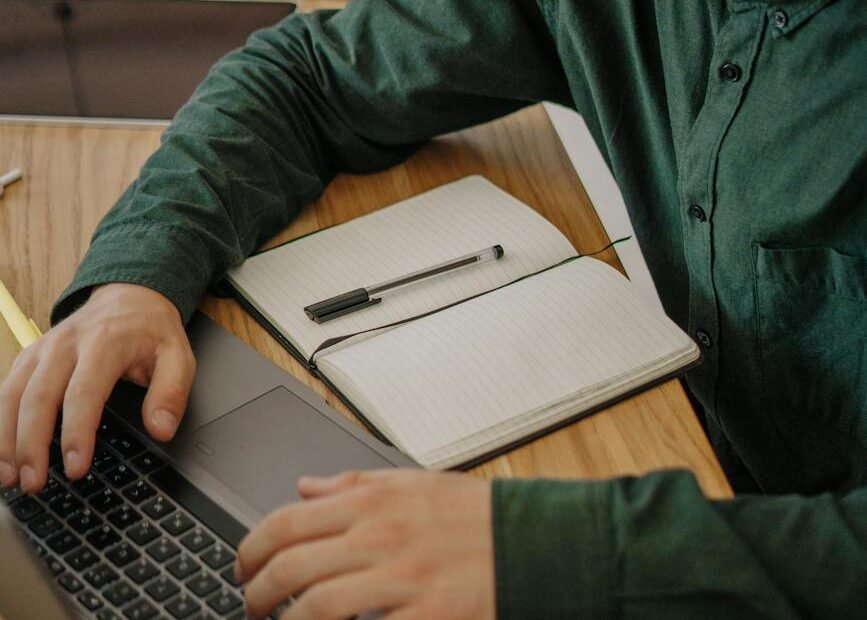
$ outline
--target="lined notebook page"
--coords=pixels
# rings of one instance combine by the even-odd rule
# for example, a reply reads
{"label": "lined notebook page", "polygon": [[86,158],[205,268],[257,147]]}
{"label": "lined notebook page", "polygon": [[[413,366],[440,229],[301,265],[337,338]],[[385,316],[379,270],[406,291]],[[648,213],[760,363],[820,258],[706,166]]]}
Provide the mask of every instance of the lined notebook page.
{"label": "lined notebook page", "polygon": [[[472,176],[252,257],[228,275],[230,280],[249,302],[307,357],[327,338],[349,334],[421,314],[504,284],[557,263],[577,253],[566,238],[542,216],[480,176]],[[465,268],[384,294],[382,303],[322,324],[313,323],[303,312],[303,307],[347,291],[374,284],[497,244],[502,245],[506,253],[502,259]]]}
{"label": "lined notebook page", "polygon": [[609,400],[667,374],[698,358],[697,345],[655,307],[649,306],[618,271],[587,256],[342,350],[325,354],[318,362],[319,367],[394,444],[429,468],[445,468],[458,465]]}

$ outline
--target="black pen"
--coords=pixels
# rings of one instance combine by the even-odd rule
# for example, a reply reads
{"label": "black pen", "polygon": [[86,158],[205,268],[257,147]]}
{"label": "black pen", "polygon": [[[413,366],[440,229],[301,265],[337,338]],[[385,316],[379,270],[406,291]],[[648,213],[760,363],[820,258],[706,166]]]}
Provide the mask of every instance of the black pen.
{"label": "black pen", "polygon": [[501,258],[504,254],[503,246],[495,245],[485,249],[383,282],[376,285],[353,290],[310,305],[304,308],[305,313],[311,320],[320,323],[345,315],[381,302],[381,298],[373,296],[434,276],[449,272],[462,267]]}

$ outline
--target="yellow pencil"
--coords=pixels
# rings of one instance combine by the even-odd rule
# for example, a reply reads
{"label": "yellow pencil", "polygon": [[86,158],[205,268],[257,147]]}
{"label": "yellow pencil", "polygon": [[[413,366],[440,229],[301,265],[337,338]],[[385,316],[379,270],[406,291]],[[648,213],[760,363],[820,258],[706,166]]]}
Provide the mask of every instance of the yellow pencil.
{"label": "yellow pencil", "polygon": [[32,319],[28,319],[9,292],[5,285],[0,280],[0,314],[6,322],[21,347],[25,348],[34,342],[42,335],[36,324]]}

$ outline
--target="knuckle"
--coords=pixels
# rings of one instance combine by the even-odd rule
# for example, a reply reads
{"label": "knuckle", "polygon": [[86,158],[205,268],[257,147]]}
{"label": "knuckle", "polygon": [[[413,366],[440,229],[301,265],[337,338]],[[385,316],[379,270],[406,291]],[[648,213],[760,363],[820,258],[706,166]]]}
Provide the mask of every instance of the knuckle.
{"label": "knuckle", "polygon": [[21,409],[27,411],[37,413],[41,415],[43,410],[53,405],[51,392],[45,387],[41,385],[37,385],[31,382],[25,390],[21,400]]}
{"label": "knuckle", "polygon": [[395,577],[399,582],[410,583],[428,582],[435,571],[433,561],[426,555],[417,553],[405,557],[395,565]]}
{"label": "knuckle", "polygon": [[9,374],[11,376],[16,373],[20,372],[24,369],[30,367],[36,360],[38,355],[37,351],[43,345],[38,340],[37,343],[32,344],[25,348],[16,356]]}
{"label": "knuckle", "polygon": [[338,617],[338,597],[332,592],[333,588],[327,583],[322,583],[314,585],[310,588],[302,595],[301,599],[306,599],[306,606],[311,613],[312,617],[327,619]]}
{"label": "knuckle", "polygon": [[295,556],[290,549],[280,553],[271,561],[268,573],[271,585],[282,595],[289,596],[294,588],[297,562],[295,560]]}
{"label": "knuckle", "polygon": [[386,517],[377,519],[368,523],[364,526],[359,526],[348,539],[348,543],[364,551],[373,549],[392,553],[404,548],[413,538],[413,529],[409,523],[399,517]]}
{"label": "knuckle", "polygon": [[70,403],[86,403],[95,400],[96,394],[93,388],[83,381],[71,381],[68,385],[65,394],[65,402]]}
{"label": "knuckle", "polygon": [[438,618],[447,617],[454,614],[454,610],[453,603],[448,603],[449,598],[442,598],[438,597],[426,597],[418,603],[418,607],[419,617],[428,618]]}

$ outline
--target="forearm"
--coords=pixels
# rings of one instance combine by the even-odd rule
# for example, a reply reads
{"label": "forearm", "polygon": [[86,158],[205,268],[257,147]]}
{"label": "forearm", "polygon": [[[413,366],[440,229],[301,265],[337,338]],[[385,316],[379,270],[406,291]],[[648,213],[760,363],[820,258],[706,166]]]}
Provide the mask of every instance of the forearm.
{"label": "forearm", "polygon": [[598,482],[498,481],[494,489],[494,524],[497,567],[498,613],[500,618],[541,617],[647,618],[716,617],[858,617],[867,604],[867,488],[842,496],[745,497],[726,501],[707,501],[689,473],[656,473],[642,478]]}
{"label": "forearm", "polygon": [[187,320],[205,289],[291,220],[303,206],[316,198],[337,171],[372,171],[397,163],[429,137],[505,114],[531,101],[562,97],[566,89],[557,64],[550,62],[550,42],[541,30],[534,2],[515,0],[493,9],[481,1],[442,0],[421,4],[407,0],[356,0],[345,11],[294,16],[253,36],[246,46],[221,60],[170,125],[159,150],[145,163],[140,175],[97,229],[89,252],[73,282],[51,314],[55,322],[80,305],[92,285],[117,280],[144,284],[169,296]]}

